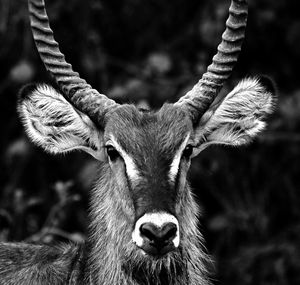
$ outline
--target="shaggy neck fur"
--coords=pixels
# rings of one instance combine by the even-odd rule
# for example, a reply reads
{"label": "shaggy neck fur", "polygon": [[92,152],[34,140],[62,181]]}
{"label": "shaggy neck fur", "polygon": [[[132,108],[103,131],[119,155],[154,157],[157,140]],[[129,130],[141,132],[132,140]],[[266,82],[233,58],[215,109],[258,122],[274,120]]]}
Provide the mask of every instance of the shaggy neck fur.
{"label": "shaggy neck fur", "polygon": [[197,220],[198,208],[194,200],[188,187],[180,199],[178,220],[181,227],[181,245],[178,251],[172,253],[161,259],[156,259],[145,255],[138,250],[131,240],[131,234],[133,227],[133,221],[126,213],[129,209],[128,205],[124,204],[124,201],[128,201],[128,197],[122,197],[126,191],[119,191],[118,186],[114,185],[114,180],[108,175],[109,171],[108,166],[103,165],[101,171],[104,175],[100,179],[98,185],[104,185],[98,188],[96,187],[93,191],[91,213],[92,225],[90,229],[89,244],[89,250],[87,266],[88,270],[85,271],[85,284],[118,285],[203,285],[209,284],[205,263],[209,262],[208,256],[204,253],[202,245],[202,237],[197,228]]}

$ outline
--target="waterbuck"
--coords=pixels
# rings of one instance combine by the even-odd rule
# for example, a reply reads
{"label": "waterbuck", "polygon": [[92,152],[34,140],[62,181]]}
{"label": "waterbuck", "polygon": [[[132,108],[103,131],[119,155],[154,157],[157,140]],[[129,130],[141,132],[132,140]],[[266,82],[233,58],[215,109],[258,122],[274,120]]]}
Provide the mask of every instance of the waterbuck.
{"label": "waterbuck", "polygon": [[209,259],[204,250],[202,237],[197,228],[198,208],[186,179],[192,158],[211,144],[221,144],[237,146],[249,143],[265,126],[264,118],[272,111],[274,103],[274,90],[270,81],[265,78],[245,78],[224,98],[215,100],[225,81],[231,73],[240,51],[245,32],[248,9],[247,0],[232,0],[226,25],[218,50],[206,72],[192,90],[173,104],[166,103],[159,110],[153,111],[140,109],[133,105],[121,105],[92,89],[66,61],[53,37],[43,0],[29,0],[30,19],[34,39],[39,53],[47,69],[57,82],[60,91],[46,85],[28,85],[21,90],[18,111],[27,132],[32,141],[51,153],[64,153],[75,150],[83,150],[99,161],[99,176],[91,195],[90,222],[87,239],[84,245],[62,245],[55,247],[17,243],[0,243],[0,284],[52,284],[143,285],[201,285],[210,283],[205,265]]}

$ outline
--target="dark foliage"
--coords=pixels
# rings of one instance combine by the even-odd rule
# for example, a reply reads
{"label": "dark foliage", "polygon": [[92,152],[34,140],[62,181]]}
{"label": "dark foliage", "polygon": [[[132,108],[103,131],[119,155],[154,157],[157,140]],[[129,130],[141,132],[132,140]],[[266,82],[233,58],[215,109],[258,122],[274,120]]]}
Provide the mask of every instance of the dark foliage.
{"label": "dark foliage", "polygon": [[[247,38],[238,64],[233,75],[223,91],[227,92],[242,77],[259,73],[271,75],[278,86],[278,109],[270,119],[268,130],[250,146],[239,149],[216,147],[206,150],[193,162],[190,178],[203,210],[201,225],[209,249],[216,261],[215,284],[300,284],[300,250],[299,246],[300,226],[300,185],[299,172],[300,150],[300,84],[298,78],[298,65],[300,58],[300,24],[298,0],[252,0],[250,4]],[[221,35],[227,15],[229,1],[221,0],[216,1],[178,0],[169,1],[153,0],[149,1],[127,0],[74,0],[64,1],[46,1],[53,29],[63,51],[76,70],[97,89],[120,102],[148,103],[154,107],[159,107],[165,101],[174,101],[190,88],[205,70],[215,51]],[[52,157],[32,145],[26,137],[16,112],[17,93],[23,84],[35,81],[50,81],[34,47],[29,27],[26,1],[0,0],[0,95],[2,99],[0,153],[0,240],[26,241],[50,243],[69,240],[81,243],[85,239],[86,211],[88,204],[88,191],[91,187],[97,163],[83,154],[74,153],[64,157]]]}

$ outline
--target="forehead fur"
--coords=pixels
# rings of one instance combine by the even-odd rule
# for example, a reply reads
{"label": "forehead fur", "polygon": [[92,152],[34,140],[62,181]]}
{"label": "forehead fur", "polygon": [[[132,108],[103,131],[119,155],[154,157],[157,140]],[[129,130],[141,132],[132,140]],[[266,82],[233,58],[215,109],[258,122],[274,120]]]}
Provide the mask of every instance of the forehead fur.
{"label": "forehead fur", "polygon": [[159,151],[161,153],[170,154],[177,150],[177,149],[192,129],[192,124],[186,113],[170,104],[165,104],[158,112],[140,112],[135,106],[129,105],[123,105],[114,112],[107,123],[105,131],[105,140],[109,139],[111,133],[126,152],[135,154],[141,151],[148,153],[148,155],[154,154],[153,152]]}

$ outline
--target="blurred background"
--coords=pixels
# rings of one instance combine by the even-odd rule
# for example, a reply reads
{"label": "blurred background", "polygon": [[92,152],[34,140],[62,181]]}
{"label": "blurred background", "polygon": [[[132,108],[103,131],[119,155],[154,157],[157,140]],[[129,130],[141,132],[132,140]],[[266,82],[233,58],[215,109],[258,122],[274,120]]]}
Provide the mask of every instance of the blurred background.
{"label": "blurred background", "polygon": [[[300,48],[300,17],[297,0],[251,0],[247,36],[239,61],[223,92],[229,92],[241,78],[251,75],[266,74],[273,78],[278,88],[278,105],[275,113],[270,117],[267,130],[251,145],[240,148],[210,147],[194,160],[190,173],[190,181],[203,211],[199,226],[206,239],[208,251],[215,259],[214,284],[300,284],[300,106],[300,82],[299,78]],[[229,0],[174,0],[170,1],[152,0],[70,0],[66,1],[48,0],[47,7],[52,27],[63,52],[76,70],[94,87],[119,102],[147,103],[156,108],[166,101],[174,102],[194,85],[209,64],[219,42],[228,13]],[[70,240],[77,242],[84,241],[87,218],[88,196],[97,168],[97,162],[83,153],[74,153],[64,156],[51,156],[34,146],[27,138],[16,112],[17,93],[24,84],[35,81],[52,83],[40,60],[33,42],[29,25],[26,1],[0,0],[0,93],[2,108],[0,114],[0,241],[22,241],[51,243]]]}

